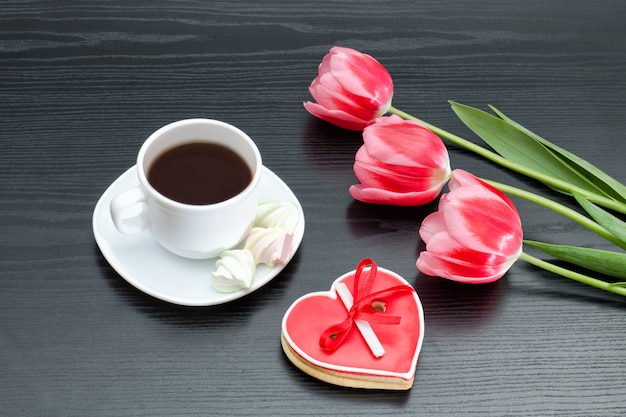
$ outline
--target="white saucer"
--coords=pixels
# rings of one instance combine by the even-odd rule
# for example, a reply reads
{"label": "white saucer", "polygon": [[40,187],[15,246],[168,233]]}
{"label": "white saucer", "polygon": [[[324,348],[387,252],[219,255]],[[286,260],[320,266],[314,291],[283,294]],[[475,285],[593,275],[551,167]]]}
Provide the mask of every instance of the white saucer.
{"label": "white saucer", "polygon": [[[121,191],[139,185],[134,165],[112,183],[96,204],[93,216],[93,228],[95,239],[102,253],[112,267],[128,282],[145,293],[162,300],[176,304],[190,306],[204,306],[222,304],[242,297],[258,289],[270,281],[283,270],[287,263],[271,268],[265,265],[258,265],[254,280],[250,289],[229,293],[220,293],[213,288],[212,276],[217,258],[205,260],[193,260],[180,257],[169,252],[163,248],[150,236],[149,232],[142,232],[135,235],[124,235],[118,232],[112,221],[109,210],[110,200]],[[304,215],[300,202],[287,185],[275,174],[264,166],[259,187],[261,201],[268,200],[289,201],[297,206],[299,213],[299,221],[294,233],[292,252],[289,258],[291,260],[301,243],[304,233]]]}

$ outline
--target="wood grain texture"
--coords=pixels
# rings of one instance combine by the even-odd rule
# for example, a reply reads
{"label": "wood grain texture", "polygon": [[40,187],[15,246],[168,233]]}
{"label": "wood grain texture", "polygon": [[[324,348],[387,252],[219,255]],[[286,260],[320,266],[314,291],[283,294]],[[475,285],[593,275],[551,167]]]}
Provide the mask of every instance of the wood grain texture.
{"label": "wood grain texture", "polygon": [[[517,263],[504,279],[488,286],[470,287],[420,275],[415,268],[419,223],[435,206],[408,209],[369,206],[352,201],[346,190],[355,180],[351,165],[361,140],[359,133],[344,131],[312,118],[301,107],[322,56],[336,43],[374,54],[389,70],[395,82],[394,105],[471,139],[447,105],[449,99],[484,108],[491,103],[531,129],[596,164],[623,182],[626,178],[624,129],[626,93],[626,3],[616,0],[590,1],[284,1],[32,1],[0,1],[0,412],[8,416],[392,415],[459,416],[616,416],[626,414],[626,378],[624,374],[626,303],[621,299]],[[242,300],[213,308],[182,308],[154,300],[124,282],[101,255],[92,237],[91,218],[96,200],[114,179],[133,164],[138,147],[151,132],[172,121],[190,117],[210,117],[233,123],[256,139],[267,166],[287,182],[303,204],[307,225],[303,243],[293,262],[270,284]],[[336,387],[314,380],[291,365],[280,348],[280,320],[291,302],[307,292],[327,290],[335,278],[352,269],[364,257],[373,257],[379,265],[399,273],[415,286],[425,308],[426,335],[413,388],[407,392],[361,391]],[[565,219],[523,201],[519,201],[526,238],[604,248],[610,246]],[[546,194],[545,188],[450,145],[451,164],[482,176]]]}

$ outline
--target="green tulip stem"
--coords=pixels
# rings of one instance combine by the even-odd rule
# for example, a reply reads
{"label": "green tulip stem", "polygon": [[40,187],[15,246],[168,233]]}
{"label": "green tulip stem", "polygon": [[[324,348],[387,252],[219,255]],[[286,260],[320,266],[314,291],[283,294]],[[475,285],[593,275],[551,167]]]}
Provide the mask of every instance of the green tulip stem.
{"label": "green tulip stem", "polygon": [[623,249],[626,249],[626,244],[601,225],[580,213],[566,206],[560,204],[552,200],[530,192],[515,187],[489,180],[484,179],[482,180],[495,187],[501,191],[510,195],[516,196],[524,199],[552,210],[576,222]]}
{"label": "green tulip stem", "polygon": [[567,193],[577,192],[588,200],[615,211],[626,214],[626,205],[580,188],[554,177],[549,176],[520,164],[511,161],[494,152],[472,142],[422,120],[392,106],[388,109],[388,113],[396,115],[406,120],[412,120],[420,123],[437,135],[451,142],[502,166],[524,175],[535,179],[549,186]]}
{"label": "green tulip stem", "polygon": [[559,275],[599,289],[614,293],[622,296],[626,296],[626,283],[621,282],[615,283],[610,283],[579,273],[566,269],[532,256],[524,252],[522,252],[519,258],[535,266]]}

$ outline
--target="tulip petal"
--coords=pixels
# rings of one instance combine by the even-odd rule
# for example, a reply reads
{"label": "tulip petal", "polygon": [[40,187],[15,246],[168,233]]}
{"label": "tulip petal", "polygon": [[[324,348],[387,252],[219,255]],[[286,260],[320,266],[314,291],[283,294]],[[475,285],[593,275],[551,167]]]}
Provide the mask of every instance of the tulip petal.
{"label": "tulip petal", "polygon": [[375,123],[368,126],[363,133],[363,139],[369,155],[373,158],[387,164],[399,166],[431,168],[449,167],[449,159],[446,147],[438,136],[417,122],[402,119],[396,115],[377,118]]}
{"label": "tulip petal", "polygon": [[478,178],[466,171],[459,169],[452,170],[451,180],[449,183],[449,187],[451,191],[461,186],[474,185],[478,185],[483,187],[491,193],[496,195],[514,211],[517,212],[517,211],[513,203],[505,193]]}
{"label": "tulip petal", "polygon": [[437,234],[446,230],[445,218],[442,212],[438,211],[428,215],[423,221],[419,230],[419,235],[422,240],[427,244],[433,236]]}
{"label": "tulip petal", "polygon": [[354,172],[358,179],[369,187],[381,188],[396,192],[410,192],[427,190],[436,188],[440,191],[446,183],[448,176],[447,167],[438,168],[404,167],[386,164],[370,156],[365,146],[362,146],[357,152],[355,157]]}
{"label": "tulip petal", "polygon": [[374,107],[379,107],[389,101],[389,97],[393,92],[393,85],[391,77],[387,70],[375,59],[369,55],[354,50],[349,48],[339,47],[332,47],[327,57],[327,61],[328,67],[324,67],[324,71],[328,70],[345,90],[357,96],[368,99],[373,103],[378,103]]}
{"label": "tulip petal", "polygon": [[330,110],[314,102],[305,102],[304,105],[305,109],[311,114],[323,120],[345,129],[359,131],[366,127],[369,122],[357,118],[341,110]]}
{"label": "tulip petal", "polygon": [[365,120],[369,123],[382,114],[378,112],[385,113],[388,107],[382,110],[380,104],[371,102],[353,94],[349,91],[344,89],[337,81],[332,74],[328,73],[319,76],[314,80],[309,88],[310,93],[315,99],[318,104],[329,109],[339,109],[344,111],[354,117]]}
{"label": "tulip petal", "polygon": [[416,264],[417,268],[423,273],[427,275],[440,277],[463,283],[474,284],[483,284],[492,282],[498,280],[506,273],[509,268],[489,272],[489,271],[483,268],[469,268],[455,262],[456,260],[451,258],[446,259],[435,256],[428,252],[422,252],[419,257]]}
{"label": "tulip petal", "polygon": [[522,234],[521,223],[517,211],[488,190],[483,187],[478,185],[458,187],[449,193],[443,210],[449,232],[458,241],[469,248],[480,251],[497,253],[506,256],[516,253],[522,242]]}
{"label": "tulip petal", "polygon": [[418,269],[427,275],[434,275],[457,281],[471,283],[485,283],[498,279],[504,275],[518,257],[519,253],[509,256],[501,256],[496,254],[477,251],[470,249],[456,241],[450,234],[444,231],[433,235],[428,243],[426,252],[422,252],[417,262]]}
{"label": "tulip petal", "polygon": [[359,184],[353,185],[349,188],[350,195],[357,200],[367,203],[392,205],[399,206],[417,206],[426,204],[432,201],[439,195],[440,189],[438,186],[431,189],[423,191],[409,192],[400,193],[378,188],[372,188]]}
{"label": "tulip petal", "polygon": [[479,265],[488,265],[490,268],[499,266],[507,263],[510,257],[514,257],[517,253],[510,256],[505,256],[489,252],[483,252],[471,249],[459,242],[447,231],[443,231],[432,236],[427,245],[427,251],[441,258],[446,258],[457,259],[457,263],[468,266]]}

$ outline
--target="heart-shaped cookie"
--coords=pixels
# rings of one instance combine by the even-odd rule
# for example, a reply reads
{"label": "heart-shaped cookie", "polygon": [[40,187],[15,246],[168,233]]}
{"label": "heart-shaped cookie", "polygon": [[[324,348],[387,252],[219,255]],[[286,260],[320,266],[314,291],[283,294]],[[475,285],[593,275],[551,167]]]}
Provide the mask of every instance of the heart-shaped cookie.
{"label": "heart-shaped cookie", "polygon": [[293,364],[306,373],[325,382],[348,387],[405,390],[412,386],[424,332],[423,308],[415,291],[403,278],[391,271],[379,267],[370,259],[364,259],[355,270],[341,276],[332,285],[330,291],[310,293],[299,298],[288,309],[282,321],[281,344],[286,355]]}

